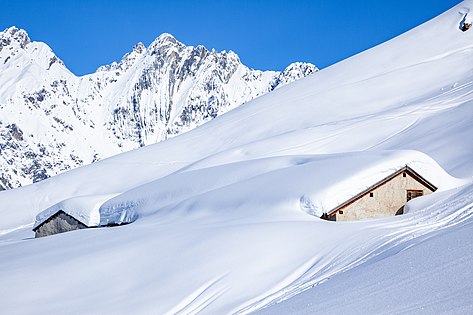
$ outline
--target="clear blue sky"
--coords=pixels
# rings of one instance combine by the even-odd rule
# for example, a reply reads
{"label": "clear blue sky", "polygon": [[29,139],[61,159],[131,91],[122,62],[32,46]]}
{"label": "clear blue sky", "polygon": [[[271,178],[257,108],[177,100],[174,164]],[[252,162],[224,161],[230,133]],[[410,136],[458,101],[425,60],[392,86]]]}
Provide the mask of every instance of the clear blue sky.
{"label": "clear blue sky", "polygon": [[2,30],[13,25],[25,29],[32,40],[46,42],[65,63],[70,70],[78,75],[94,72],[98,66],[117,61],[139,41],[148,45],[163,32],[171,33],[180,41],[188,45],[202,44],[210,49],[235,51],[245,65],[262,70],[282,70],[293,61],[307,61],[323,68],[396,36],[432,18],[460,2],[456,0],[367,0],[360,1],[308,0],[245,0],[231,1],[187,0],[147,1],[131,0],[126,1],[86,0],[80,1],[2,0],[0,8],[0,26]]}

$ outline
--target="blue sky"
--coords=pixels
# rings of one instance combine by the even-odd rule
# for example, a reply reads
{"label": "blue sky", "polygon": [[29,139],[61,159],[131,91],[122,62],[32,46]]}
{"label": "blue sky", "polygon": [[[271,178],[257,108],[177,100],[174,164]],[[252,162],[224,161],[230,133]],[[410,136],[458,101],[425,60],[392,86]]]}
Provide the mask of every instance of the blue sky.
{"label": "blue sky", "polygon": [[81,1],[1,0],[0,25],[1,30],[13,25],[25,29],[32,40],[46,42],[65,63],[70,70],[78,75],[94,72],[98,66],[117,61],[139,41],[148,45],[163,32],[171,33],[180,41],[188,45],[202,44],[210,49],[235,51],[245,65],[262,70],[282,70],[293,61],[307,61],[323,68],[396,36],[432,18],[460,2],[451,0],[434,1],[430,0],[397,0],[385,1],[375,0],[353,1],[252,0],[225,1],[193,0],[143,1],[133,0],[125,1],[85,0]]}

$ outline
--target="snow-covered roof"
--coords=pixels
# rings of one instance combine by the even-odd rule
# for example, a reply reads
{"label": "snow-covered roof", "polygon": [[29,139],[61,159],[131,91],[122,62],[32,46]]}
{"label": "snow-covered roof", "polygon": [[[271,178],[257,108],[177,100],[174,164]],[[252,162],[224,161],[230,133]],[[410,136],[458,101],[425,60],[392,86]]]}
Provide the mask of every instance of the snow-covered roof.
{"label": "snow-covered roof", "polygon": [[200,169],[172,175],[135,188],[105,202],[100,210],[104,224],[130,222],[141,216],[147,216],[162,210],[169,212],[187,211],[187,213],[212,210],[239,211],[242,207],[270,215],[272,210],[275,214],[278,208],[294,208],[293,204],[300,204],[300,210],[316,216],[320,216],[407,165],[436,187],[449,187],[451,182],[455,180],[446,173],[436,162],[426,155],[417,151],[378,151],[376,152],[359,152],[325,155],[282,156],[241,162],[204,169]]}
{"label": "snow-covered roof", "polygon": [[100,223],[99,207],[107,200],[117,195],[115,194],[105,195],[95,195],[81,196],[67,199],[62,201],[39,213],[36,218],[33,228],[34,229],[46,221],[46,220],[60,211],[63,211],[67,214],[73,217],[82,223],[89,227],[98,226]]}
{"label": "snow-covered roof", "polygon": [[322,160],[317,162],[314,170],[317,170],[317,183],[312,190],[311,190],[301,198],[301,208],[308,213],[318,216],[333,209],[349,200],[407,166],[412,169],[430,183],[436,187],[442,187],[446,182],[455,181],[433,160],[425,154],[415,151],[382,151],[380,152],[366,152],[343,154],[335,158]]}
{"label": "snow-covered roof", "polygon": [[401,150],[397,151],[358,152],[324,155],[312,155],[284,156],[245,161],[207,168],[188,171],[174,174],[124,192],[118,195],[95,195],[78,197],[65,200],[38,214],[34,228],[51,216],[62,210],[88,226],[130,223],[140,217],[149,216],[164,208],[168,213],[183,210],[190,214],[208,210],[220,211],[224,209],[229,212],[236,211],[244,204],[246,208],[259,211],[259,215],[271,216],[281,209],[296,209],[318,217],[343,203],[406,166],[411,168],[431,184],[440,189],[444,186],[449,187],[455,179],[451,177],[430,157],[418,151]]}

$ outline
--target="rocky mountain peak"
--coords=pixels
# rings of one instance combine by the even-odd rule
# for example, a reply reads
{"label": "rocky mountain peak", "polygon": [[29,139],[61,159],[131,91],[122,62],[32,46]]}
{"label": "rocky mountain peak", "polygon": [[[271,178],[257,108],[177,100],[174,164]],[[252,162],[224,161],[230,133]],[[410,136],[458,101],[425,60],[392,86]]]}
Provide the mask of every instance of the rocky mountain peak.
{"label": "rocky mountain peak", "polygon": [[124,55],[119,63],[115,62],[110,63],[112,64],[101,66],[97,68],[96,72],[104,72],[112,70],[120,70],[125,71],[129,69],[134,63],[138,57],[139,56],[146,52],[146,48],[142,42],[138,42],[133,48],[132,50]]}
{"label": "rocky mountain peak", "polygon": [[170,42],[174,43],[178,41],[170,34],[168,33],[163,33],[157,37],[156,41],[163,43],[166,42]]}
{"label": "rocky mountain peak", "polygon": [[142,42],[139,42],[134,46],[132,51],[136,53],[141,54],[146,50],[146,48]]}
{"label": "rocky mountain peak", "polygon": [[164,33],[159,36],[152,42],[148,48],[148,49],[152,54],[160,52],[165,52],[175,48],[179,49],[183,49],[187,47],[187,46],[175,39],[172,35],[167,33]]}
{"label": "rocky mountain peak", "polygon": [[[11,72],[9,76],[0,77],[0,152],[0,186],[4,188],[18,187],[109,156],[170,138],[188,131],[257,97],[314,72],[318,70],[314,65],[303,63],[292,63],[284,72],[254,70],[242,64],[237,54],[232,51],[210,51],[202,45],[187,46],[166,33],[161,35],[147,48],[141,43],[136,44],[121,60],[99,68],[96,73],[78,77],[56,65],[62,63],[45,43],[31,42],[25,31],[15,28],[10,28],[0,33],[0,65]],[[11,45],[1,52],[3,45]]]}
{"label": "rocky mountain peak", "polygon": [[31,42],[29,37],[26,31],[22,29],[18,29],[17,27],[13,26],[11,27],[6,29],[2,32],[0,32],[0,51],[2,47],[3,47],[11,45],[17,45],[21,48],[23,49]]}
{"label": "rocky mountain peak", "polygon": [[291,82],[307,76],[320,70],[315,65],[308,63],[298,62],[294,62],[287,67],[286,68],[283,72],[284,77]]}

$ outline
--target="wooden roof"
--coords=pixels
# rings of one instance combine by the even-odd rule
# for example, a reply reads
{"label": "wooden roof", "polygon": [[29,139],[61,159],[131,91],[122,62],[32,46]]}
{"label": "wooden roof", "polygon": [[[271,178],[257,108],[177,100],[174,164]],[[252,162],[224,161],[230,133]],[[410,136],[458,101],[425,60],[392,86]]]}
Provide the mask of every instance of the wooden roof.
{"label": "wooden roof", "polygon": [[383,185],[396,177],[404,172],[408,174],[412,177],[417,181],[429,189],[433,192],[437,190],[437,187],[436,187],[419,174],[413,170],[413,169],[406,165],[406,166],[402,168],[378,182],[351,198],[341,204],[328,212],[327,213],[329,217],[333,216],[337,211],[348,206],[356,201],[360,199],[372,191]]}

